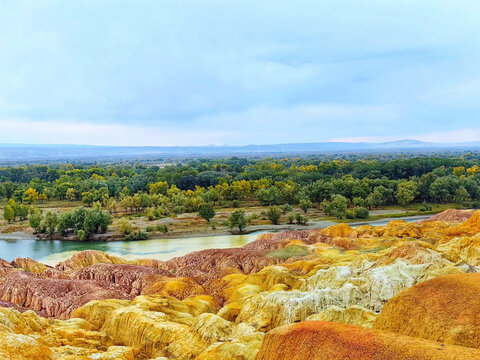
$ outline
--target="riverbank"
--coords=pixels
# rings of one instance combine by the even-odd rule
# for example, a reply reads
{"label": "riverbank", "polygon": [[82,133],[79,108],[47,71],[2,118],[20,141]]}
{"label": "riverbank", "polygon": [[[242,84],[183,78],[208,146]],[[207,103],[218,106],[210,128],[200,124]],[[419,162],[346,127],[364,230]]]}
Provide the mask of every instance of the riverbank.
{"label": "riverbank", "polygon": [[[227,221],[232,212],[239,208],[218,208],[214,217],[209,224],[196,213],[186,213],[154,220],[147,219],[142,213],[128,214],[120,213],[114,215],[112,224],[107,232],[102,234],[92,234],[89,242],[108,242],[125,241],[125,237],[120,231],[120,221],[127,218],[135,230],[149,234],[148,239],[169,239],[210,236],[220,236],[239,235],[239,231],[233,231],[228,228]],[[274,232],[290,230],[300,230],[318,227],[326,227],[341,222],[345,222],[350,224],[365,223],[381,220],[396,219],[413,216],[428,216],[444,211],[447,207],[452,208],[456,206],[444,204],[429,204],[432,210],[427,212],[421,212],[419,203],[406,207],[392,206],[371,210],[368,219],[338,219],[332,216],[327,216],[320,210],[316,208],[309,209],[306,214],[310,221],[305,225],[289,224],[289,215],[296,212],[303,213],[302,209],[293,208],[291,212],[281,215],[278,225],[273,225],[266,214],[268,207],[248,204],[250,205],[244,208],[246,217],[250,220],[243,234],[248,234],[263,231]],[[79,241],[76,235],[72,234],[66,237],[56,234],[52,237],[46,234],[34,234],[27,220],[15,222],[10,224],[1,219],[0,224],[0,233],[24,232],[30,234],[32,239],[45,240],[56,240],[70,242]],[[64,202],[42,203],[43,212],[50,211],[60,213],[70,211],[78,206],[78,203]]]}
{"label": "riverbank", "polygon": [[[272,224],[252,225],[248,226],[244,232],[240,233],[239,231],[231,230],[225,228],[212,230],[211,228],[194,229],[190,229],[184,232],[154,233],[149,233],[149,240],[160,239],[178,239],[194,237],[213,236],[245,235],[262,232],[270,232],[293,231],[317,228],[323,228],[343,222],[347,223],[352,227],[370,224],[380,224],[387,223],[392,220],[404,220],[415,221],[427,218],[435,214],[435,212],[421,214],[404,212],[381,216],[374,216],[368,219],[361,221],[357,219],[350,220],[346,219],[319,220],[310,222],[304,225],[292,224],[280,224],[276,225]],[[121,234],[110,232],[103,234],[94,234],[88,242],[101,242],[124,241],[124,237]],[[34,234],[30,234],[40,240],[78,241],[77,237],[73,235],[63,237],[57,234],[52,237],[46,234]]]}
{"label": "riverbank", "polygon": [[[79,251],[88,250],[99,250],[107,253],[132,259],[143,257],[161,260],[168,260],[191,252],[208,249],[239,248],[255,240],[259,234],[266,232],[279,232],[289,230],[301,230],[327,227],[336,223],[329,221],[317,221],[305,226],[289,225],[250,226],[248,234],[236,234],[215,232],[210,234],[203,234],[195,233],[188,236],[176,236],[152,238],[147,240],[131,241],[69,241],[53,240],[31,241],[36,240],[33,234],[22,232],[15,232],[8,234],[0,234],[0,257],[10,261],[17,257],[28,257],[52,265],[64,260]],[[388,223],[391,219],[358,222],[350,225],[353,227],[367,224],[376,225],[382,225]],[[422,219],[418,217],[391,218],[395,219],[403,219],[410,223]]]}

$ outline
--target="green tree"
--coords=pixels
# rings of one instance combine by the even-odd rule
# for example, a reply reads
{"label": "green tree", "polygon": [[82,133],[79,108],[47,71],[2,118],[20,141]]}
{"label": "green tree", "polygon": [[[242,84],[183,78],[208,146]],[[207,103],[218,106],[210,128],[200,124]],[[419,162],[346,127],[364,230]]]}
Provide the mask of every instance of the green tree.
{"label": "green tree", "polygon": [[353,210],[347,209],[345,211],[345,217],[348,219],[354,219],[355,217],[355,212]]}
{"label": "green tree", "polygon": [[307,216],[300,213],[296,213],[295,216],[296,223],[299,225],[306,225],[308,222],[309,218]]}
{"label": "green tree", "polygon": [[17,214],[20,219],[21,220],[25,220],[28,218],[28,214],[29,210],[27,206],[23,204],[20,204],[17,208]]}
{"label": "green tree", "polygon": [[95,218],[97,222],[97,232],[104,233],[108,230],[108,226],[112,224],[113,219],[109,212],[105,211],[99,210],[96,215]]}
{"label": "green tree", "polygon": [[206,203],[212,203],[214,207],[216,203],[216,202],[220,200],[220,194],[216,189],[212,188],[202,194],[202,197]]}
{"label": "green tree", "polygon": [[399,204],[404,205],[404,206],[411,203],[415,198],[417,195],[418,185],[413,181],[408,181],[398,184],[396,195],[396,198]]}
{"label": "green tree", "polygon": [[[378,207],[382,205],[383,203],[383,194],[377,189],[376,189],[366,197],[366,204],[371,208]],[[362,205],[357,205],[360,206]]]}
{"label": "green tree", "polygon": [[[364,206],[366,201],[364,198],[360,197],[354,197],[352,201],[354,206]],[[367,198],[368,200],[368,197]]]}
{"label": "green tree", "polygon": [[274,224],[277,225],[279,222],[282,212],[282,210],[277,206],[271,206],[267,211],[267,216],[270,221]]}
{"label": "green tree", "polygon": [[285,204],[281,206],[281,209],[284,215],[285,215],[289,212],[293,210],[292,206],[289,204]]}
{"label": "green tree", "polygon": [[3,215],[4,219],[10,223],[15,219],[15,216],[14,211],[10,205],[5,205],[3,209]]}
{"label": "green tree", "polygon": [[84,230],[78,230],[77,232],[77,236],[79,241],[85,241],[86,239],[86,234]]}
{"label": "green tree", "polygon": [[312,202],[308,199],[306,198],[302,198],[299,202],[299,207],[304,211],[305,215],[312,206],[313,206]]}
{"label": "green tree", "polygon": [[38,233],[41,228],[41,225],[43,218],[41,210],[32,207],[30,210],[30,214],[28,218],[29,221],[29,225],[34,229],[35,233]]}
{"label": "green tree", "polygon": [[323,200],[321,204],[321,207],[323,211],[326,215],[333,215],[333,212],[334,210],[332,202],[327,200]]}
{"label": "green tree", "polygon": [[331,202],[331,206],[333,213],[334,216],[340,219],[342,219],[345,215],[345,211],[347,210],[348,206],[348,199],[342,195],[336,194],[332,196]]}
{"label": "green tree", "polygon": [[330,199],[333,193],[333,185],[331,181],[318,180],[310,186],[311,199],[318,203],[321,203],[322,201]]}
{"label": "green tree", "polygon": [[215,214],[215,211],[212,205],[206,203],[201,205],[199,211],[199,215],[209,223],[212,218],[214,218]]}
{"label": "green tree", "polygon": [[57,225],[57,215],[55,212],[49,211],[48,211],[45,216],[44,220],[46,229],[47,229],[49,235],[52,236],[54,235]]}
{"label": "green tree", "polygon": [[355,218],[366,219],[369,217],[369,212],[367,208],[359,206],[356,207],[355,206],[353,210]]}
{"label": "green tree", "polygon": [[296,214],[295,213],[291,213],[290,215],[289,213],[288,220],[289,224],[293,224],[295,220],[296,216]]}
{"label": "green tree", "polygon": [[160,217],[160,213],[157,211],[155,207],[150,207],[146,209],[145,208],[144,214],[146,218],[150,221],[152,221],[159,218]]}
{"label": "green tree", "polygon": [[278,188],[274,186],[270,186],[269,188],[265,189],[260,189],[256,194],[257,198],[261,205],[268,206],[272,205],[277,204],[280,194]]}
{"label": "green tree", "polygon": [[159,182],[153,183],[149,185],[149,191],[151,195],[157,194],[161,194],[166,195],[169,187],[168,188],[168,183],[165,181],[161,181]]}
{"label": "green tree", "polygon": [[14,198],[10,198],[7,204],[10,206],[14,213],[14,221],[16,217],[19,216],[19,206],[16,202]]}
{"label": "green tree", "polygon": [[82,202],[88,206],[91,206],[95,201],[95,195],[91,191],[87,191],[82,193]]}
{"label": "green tree", "polygon": [[247,224],[247,220],[245,215],[245,211],[243,209],[239,209],[232,212],[228,218],[227,223],[228,221],[228,226],[230,229],[237,228],[239,229],[239,232],[243,233],[245,229]]}
{"label": "green tree", "polygon": [[461,181],[458,177],[451,175],[443,177],[437,178],[430,186],[430,195],[432,199],[436,202],[445,203],[452,201],[457,192],[461,186]]}
{"label": "green tree", "polygon": [[461,186],[457,191],[455,194],[454,199],[455,203],[462,204],[470,200],[471,200],[470,196],[468,192],[465,188],[466,187]]}

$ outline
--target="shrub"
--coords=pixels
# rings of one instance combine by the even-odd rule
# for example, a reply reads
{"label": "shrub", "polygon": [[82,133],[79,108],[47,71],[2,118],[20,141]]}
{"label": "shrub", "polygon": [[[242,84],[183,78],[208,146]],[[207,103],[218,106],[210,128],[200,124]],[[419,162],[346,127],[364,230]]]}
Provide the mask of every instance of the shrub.
{"label": "shrub", "polygon": [[358,206],[353,209],[354,215],[357,218],[363,219],[367,219],[369,216],[369,212],[367,208],[359,206]]}
{"label": "shrub", "polygon": [[279,222],[282,212],[282,210],[277,206],[270,206],[267,212],[268,219],[274,224],[277,225]]}
{"label": "shrub", "polygon": [[248,221],[249,223],[253,221],[258,219],[259,217],[257,213],[253,213],[249,215],[247,219],[247,223]]}
{"label": "shrub", "polygon": [[[154,207],[150,207],[146,209],[144,213],[146,218],[150,221],[152,221],[159,218],[159,213]],[[158,214],[158,218],[157,216]]]}
{"label": "shrub", "polygon": [[290,214],[288,218],[289,224],[294,224],[295,218],[296,218],[296,214],[292,213],[293,214]]}
{"label": "shrub", "polygon": [[293,257],[300,257],[305,256],[309,254],[309,252],[306,246],[295,245],[291,245],[284,248],[275,250],[269,253],[268,256],[284,260],[286,260]]}
{"label": "shrub", "polygon": [[355,214],[354,210],[347,209],[346,211],[345,209],[345,217],[348,219],[354,219],[356,217]]}
{"label": "shrub", "polygon": [[166,233],[168,232],[168,228],[167,225],[157,225],[156,230],[161,232]]}
{"label": "shrub", "polygon": [[78,230],[77,232],[77,236],[79,240],[80,241],[84,241],[86,239],[86,235],[84,230]]}
{"label": "shrub", "polygon": [[182,206],[178,205],[173,208],[173,213],[177,215],[180,214],[184,213],[185,212],[185,208]]}
{"label": "shrub", "polygon": [[80,207],[70,212],[62,214],[58,217],[57,226],[58,224],[58,230],[62,235],[66,235],[67,232],[72,231],[78,235],[78,231],[81,230],[85,232],[85,239],[88,239],[92,233],[103,233],[107,231],[109,226],[112,222],[112,216],[106,211],[101,210],[101,208],[95,207],[91,209],[87,209],[83,207]]}
{"label": "shrub", "polygon": [[355,207],[360,206],[362,207],[365,206],[365,200],[363,198],[359,197],[355,197],[354,199],[353,197],[353,203]]}
{"label": "shrub", "polygon": [[127,235],[133,233],[134,230],[133,226],[129,220],[125,218],[121,218],[118,224],[119,230],[122,234]]}
{"label": "shrub", "polygon": [[295,219],[298,225],[306,225],[308,223],[309,219],[307,216],[296,212]]}
{"label": "shrub", "polygon": [[427,204],[423,204],[423,206],[419,208],[420,213],[421,212],[432,211],[433,209],[433,207],[432,206]]}
{"label": "shrub", "polygon": [[125,235],[125,240],[128,241],[144,240],[148,239],[148,234],[145,232],[139,231],[138,231]]}

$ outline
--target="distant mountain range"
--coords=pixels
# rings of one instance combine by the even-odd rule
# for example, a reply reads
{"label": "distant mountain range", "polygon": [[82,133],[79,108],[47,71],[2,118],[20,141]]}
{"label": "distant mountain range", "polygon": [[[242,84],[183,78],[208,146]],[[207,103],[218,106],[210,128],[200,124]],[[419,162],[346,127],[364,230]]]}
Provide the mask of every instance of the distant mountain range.
{"label": "distant mountain range", "polygon": [[66,161],[117,160],[121,159],[130,160],[136,159],[177,158],[217,157],[240,156],[259,156],[289,154],[295,155],[364,152],[373,152],[384,151],[388,152],[403,151],[424,151],[480,149],[480,142],[458,143],[435,143],[407,139],[395,141],[375,143],[367,142],[324,142],[263,145],[225,146],[138,146],[133,147],[125,146],[60,145],[5,144],[0,144],[0,163],[19,162],[50,161]]}

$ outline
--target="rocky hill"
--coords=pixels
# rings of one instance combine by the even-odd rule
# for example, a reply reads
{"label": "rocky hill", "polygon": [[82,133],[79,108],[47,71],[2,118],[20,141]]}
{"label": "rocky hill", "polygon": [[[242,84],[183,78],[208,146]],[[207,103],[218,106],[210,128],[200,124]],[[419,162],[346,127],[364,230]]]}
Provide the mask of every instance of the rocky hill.
{"label": "rocky hill", "polygon": [[480,212],[448,212],[421,223],[391,222],[385,226],[362,226],[354,229],[344,223],[327,228],[260,235],[258,239],[244,248],[200,251],[164,262],[149,259],[130,261],[96,251],[79,252],[68,260],[51,267],[27,258],[17,258],[12,263],[0,260],[0,359],[102,360],[228,359],[245,360],[288,359],[293,360],[328,359],[480,359],[480,273]]}

